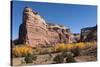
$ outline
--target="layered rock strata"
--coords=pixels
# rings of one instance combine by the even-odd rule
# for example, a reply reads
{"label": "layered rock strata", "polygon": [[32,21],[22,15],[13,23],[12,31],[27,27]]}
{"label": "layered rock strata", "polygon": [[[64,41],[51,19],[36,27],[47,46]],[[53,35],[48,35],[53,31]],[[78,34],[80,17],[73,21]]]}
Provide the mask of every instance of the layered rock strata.
{"label": "layered rock strata", "polygon": [[50,24],[46,23],[44,19],[36,12],[33,12],[31,8],[26,7],[25,9],[24,7],[23,16],[23,21],[19,28],[19,39],[18,37],[19,43],[31,45],[29,46],[34,47],[46,47],[53,46],[59,43],[71,43],[71,36],[70,29],[69,29],[57,24]]}

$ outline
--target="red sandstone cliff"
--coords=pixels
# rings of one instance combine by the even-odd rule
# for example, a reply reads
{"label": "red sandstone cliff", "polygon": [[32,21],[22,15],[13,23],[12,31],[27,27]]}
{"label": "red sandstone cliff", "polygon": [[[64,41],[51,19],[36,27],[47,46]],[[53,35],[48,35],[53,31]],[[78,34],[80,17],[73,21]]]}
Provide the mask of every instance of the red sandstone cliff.
{"label": "red sandstone cliff", "polygon": [[65,28],[65,27],[55,24],[51,25],[53,24],[50,24],[46,23],[44,19],[36,12],[33,12],[31,8],[26,7],[25,9],[24,7],[23,16],[23,21],[21,25],[20,24],[19,33],[19,39],[18,39],[20,43],[25,44],[27,44],[31,46],[32,47],[44,47],[53,46],[59,43],[71,43],[71,35],[70,30]]}

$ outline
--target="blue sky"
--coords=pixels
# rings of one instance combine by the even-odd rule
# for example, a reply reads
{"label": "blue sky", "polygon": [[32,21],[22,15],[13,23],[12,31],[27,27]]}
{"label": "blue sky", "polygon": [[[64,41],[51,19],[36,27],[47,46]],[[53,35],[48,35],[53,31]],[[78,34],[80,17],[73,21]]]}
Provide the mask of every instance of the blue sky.
{"label": "blue sky", "polygon": [[80,29],[86,27],[90,26],[88,27],[95,26],[97,23],[97,8],[96,6],[82,5],[66,4],[61,4],[47,3],[33,2],[17,1],[13,1],[12,8],[13,6],[12,11],[12,24],[13,22],[12,27],[12,39],[14,39],[18,38],[19,27],[22,22],[22,15],[24,7],[27,7],[25,6],[32,8],[32,10],[38,12],[45,20],[47,22],[51,23],[65,25],[63,26],[68,27],[70,28],[72,33],[80,33]]}

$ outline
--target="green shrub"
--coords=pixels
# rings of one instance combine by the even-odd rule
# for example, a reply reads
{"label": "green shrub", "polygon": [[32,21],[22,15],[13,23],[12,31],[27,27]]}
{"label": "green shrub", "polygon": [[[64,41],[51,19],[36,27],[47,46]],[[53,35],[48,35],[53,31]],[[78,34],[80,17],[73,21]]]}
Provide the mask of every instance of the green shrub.
{"label": "green shrub", "polygon": [[75,57],[69,56],[66,58],[66,62],[69,63],[71,63],[76,62],[74,58]]}
{"label": "green shrub", "polygon": [[35,61],[37,59],[37,57],[31,54],[29,54],[24,58],[26,59],[24,59],[26,63],[32,63],[34,59]]}
{"label": "green shrub", "polygon": [[74,62],[75,62],[75,60],[73,56],[75,55],[71,52],[64,52],[61,54],[65,59],[66,57],[66,61],[67,63]]}
{"label": "green shrub", "polygon": [[54,57],[53,61],[55,61],[57,63],[63,63],[64,59],[65,58],[61,55],[58,55]]}
{"label": "green shrub", "polygon": [[75,48],[70,51],[74,54],[74,57],[81,55],[80,54],[81,49],[78,47]]}
{"label": "green shrub", "polygon": [[69,56],[73,56],[75,55],[71,52],[62,52],[62,56],[65,58]]}

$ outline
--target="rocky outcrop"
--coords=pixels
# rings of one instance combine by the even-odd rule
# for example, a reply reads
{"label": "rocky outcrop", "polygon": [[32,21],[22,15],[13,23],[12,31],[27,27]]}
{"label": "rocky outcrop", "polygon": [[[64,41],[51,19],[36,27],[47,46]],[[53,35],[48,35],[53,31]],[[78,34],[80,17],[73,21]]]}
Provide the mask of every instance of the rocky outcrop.
{"label": "rocky outcrop", "polygon": [[67,29],[61,25],[53,24],[46,23],[44,19],[36,12],[33,12],[31,8],[26,7],[25,9],[24,7],[23,16],[23,22],[20,26],[19,31],[19,37],[18,39],[19,43],[31,45],[29,46],[34,47],[44,47],[53,46],[58,43],[63,43],[61,42],[66,43],[71,43],[71,36],[70,29]]}
{"label": "rocky outcrop", "polygon": [[89,27],[81,29],[81,39],[79,40],[87,42],[93,41],[97,41],[97,25],[93,27]]}
{"label": "rocky outcrop", "polygon": [[75,33],[71,36],[74,36],[72,38],[72,42],[75,43],[80,42],[80,33]]}

